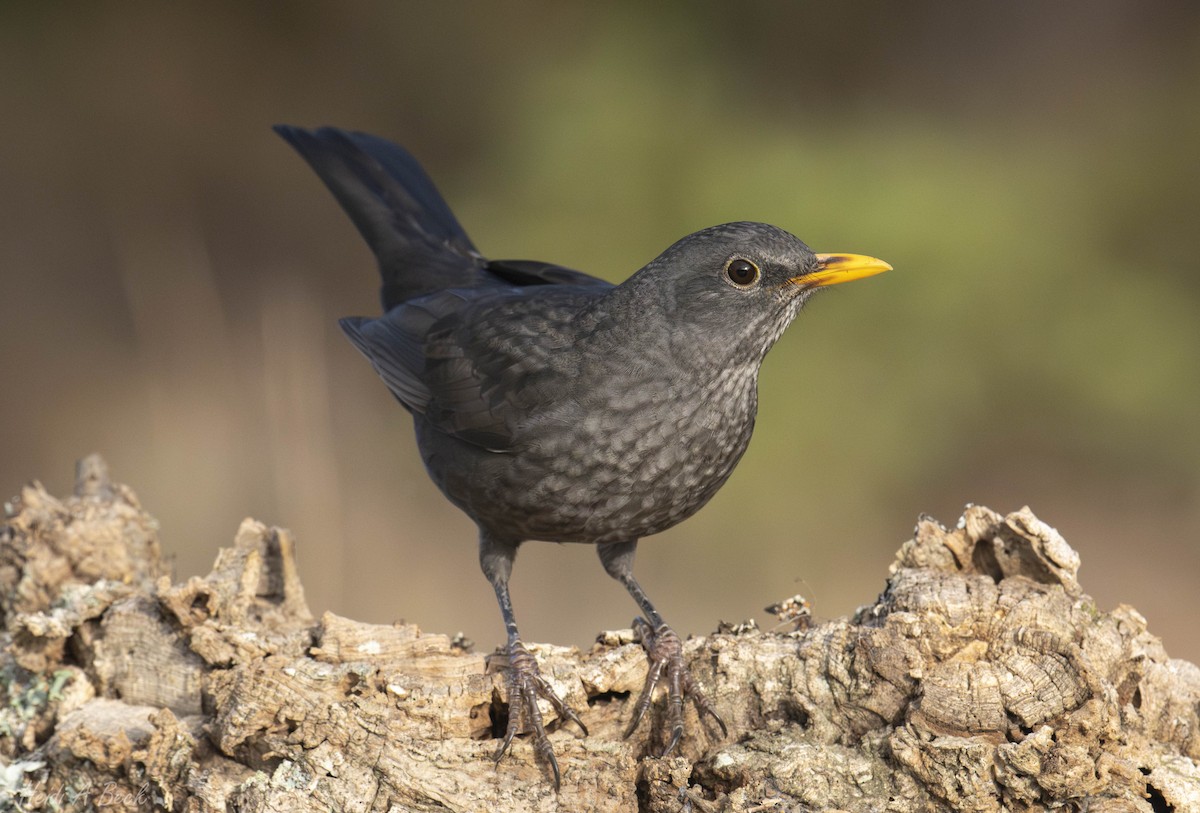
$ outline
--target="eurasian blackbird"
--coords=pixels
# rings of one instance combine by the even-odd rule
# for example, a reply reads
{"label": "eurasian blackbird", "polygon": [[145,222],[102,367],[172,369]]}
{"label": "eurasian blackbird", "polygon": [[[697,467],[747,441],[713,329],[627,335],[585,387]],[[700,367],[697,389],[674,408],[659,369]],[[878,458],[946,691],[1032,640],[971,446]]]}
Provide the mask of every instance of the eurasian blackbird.
{"label": "eurasian blackbird", "polygon": [[488,260],[477,250],[424,171],[405,149],[375,136],[332,128],[309,130],[280,125],[275,129],[306,159],[344,208],[376,255],[382,277],[382,317],[341,319],[341,326],[413,419],[419,448],[430,478],[478,525],[481,568],[495,591],[507,632],[509,718],[498,761],[517,733],[531,727],[537,752],[549,765],[559,786],[559,770],[536,700],[549,700],[561,718],[587,728],[541,676],[536,662],[520,640],[507,585],[518,546],[527,539],[595,544],[606,571],[626,588],[645,616],[634,622],[649,659],[649,671],[628,731],[636,729],[663,677],[668,688],[669,754],[684,733],[683,697],[726,728],[683,664],[681,641],[659,614],[631,572],[638,539],[663,531],[690,516],[709,500],[730,475],[750,440],[756,413],[756,381],[763,357],[816,289],[890,270],[880,259],[848,254],[818,254],[785,230],[752,221],[713,226],[683,238],[619,285],[545,262]]}

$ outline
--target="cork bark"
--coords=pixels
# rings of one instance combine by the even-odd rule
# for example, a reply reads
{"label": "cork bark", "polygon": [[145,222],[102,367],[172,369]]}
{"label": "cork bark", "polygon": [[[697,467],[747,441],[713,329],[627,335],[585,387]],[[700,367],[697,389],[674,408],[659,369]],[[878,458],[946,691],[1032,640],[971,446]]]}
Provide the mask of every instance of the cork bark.
{"label": "cork bark", "polygon": [[1168,656],[1133,607],[1101,612],[1076,581],[1080,558],[1057,532],[1026,509],[1006,515],[970,506],[954,529],[924,517],[896,556],[878,597],[851,617],[816,623],[785,602],[795,622],[767,632],[745,624],[686,642],[689,664],[730,729],[727,738],[689,709],[688,731],[676,756],[662,760],[662,699],[632,738],[621,739],[646,672],[645,656],[628,631],[605,632],[590,650],[530,644],[544,675],[587,725],[590,736],[550,723],[563,778],[559,794],[523,737],[498,766],[491,761],[507,716],[501,656],[472,652],[459,641],[410,625],[373,625],[307,610],[288,532],[246,519],[207,577],[174,583],[166,576],[154,521],[127,487],[110,481],[102,460],[82,461],[75,495],[59,500],[34,483],[8,504],[0,540],[1,677],[6,701],[0,709],[0,811],[82,810],[263,811],[920,811],[1200,811],[1200,668]]}

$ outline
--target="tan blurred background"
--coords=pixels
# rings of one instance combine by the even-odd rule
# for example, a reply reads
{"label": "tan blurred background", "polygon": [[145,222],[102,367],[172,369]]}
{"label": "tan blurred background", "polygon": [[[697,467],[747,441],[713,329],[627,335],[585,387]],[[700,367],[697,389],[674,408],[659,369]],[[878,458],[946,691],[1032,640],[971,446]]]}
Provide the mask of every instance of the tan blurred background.
{"label": "tan blurred background", "polygon": [[[9,495],[33,477],[66,494],[75,458],[99,450],[159,519],[178,577],[205,572],[245,515],[293,528],[312,608],[380,622],[406,617],[433,631],[464,631],[486,650],[503,638],[495,602],[476,564],[473,526],[438,494],[420,469],[407,419],[336,327],[337,316],[376,313],[374,261],[328,192],[268,126],[276,122],[361,128],[404,143],[424,162],[479,247],[490,256],[548,259],[620,280],[685,233],[730,219],[763,219],[794,231],[817,249],[876,254],[898,270],[818,298],[769,357],[762,381],[759,433],[733,479],[700,515],[640,547],[638,577],[680,632],[703,633],[801,591],[824,617],[847,613],[881,591],[888,563],[922,511],[953,524],[967,501],[1011,511],[1028,502],[1083,554],[1082,583],[1105,610],[1125,601],[1141,609],[1173,655],[1200,661],[1193,606],[1200,582],[1200,268],[1200,5],[1153,3],[877,3],[826,4],[324,3],[0,4],[0,274],[0,490]],[[514,600],[526,639],[586,644],[597,630],[627,625],[636,608],[585,546],[527,545],[514,574]]]}

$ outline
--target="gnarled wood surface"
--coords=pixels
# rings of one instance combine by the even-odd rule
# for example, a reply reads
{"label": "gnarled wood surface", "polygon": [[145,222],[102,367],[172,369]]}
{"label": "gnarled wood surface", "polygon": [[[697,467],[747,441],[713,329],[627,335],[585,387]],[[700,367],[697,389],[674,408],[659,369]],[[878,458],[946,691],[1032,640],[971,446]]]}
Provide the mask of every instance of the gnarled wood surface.
{"label": "gnarled wood surface", "polygon": [[1056,532],[1026,509],[1006,516],[974,506],[951,531],[924,517],[897,556],[880,597],[853,616],[777,633],[742,627],[686,642],[691,665],[730,728],[727,739],[691,711],[679,756],[658,760],[658,727],[644,724],[630,740],[620,738],[647,669],[640,647],[626,633],[606,633],[591,650],[531,645],[545,675],[588,725],[590,737],[567,727],[551,734],[564,776],[559,794],[524,741],[497,767],[491,760],[507,711],[498,658],[471,653],[445,635],[423,633],[415,625],[373,626],[328,614],[316,621],[307,610],[288,533],[247,519],[208,576],[172,585],[162,566],[154,522],[127,487],[112,483],[98,457],[81,462],[77,495],[60,501],[34,483],[7,507],[0,549],[0,610],[4,631],[0,670],[7,701],[0,710],[0,812],[68,809],[216,811],[775,811],[1200,811],[1200,668],[1168,657],[1135,609],[1101,613],[1075,580],[1080,558]]}

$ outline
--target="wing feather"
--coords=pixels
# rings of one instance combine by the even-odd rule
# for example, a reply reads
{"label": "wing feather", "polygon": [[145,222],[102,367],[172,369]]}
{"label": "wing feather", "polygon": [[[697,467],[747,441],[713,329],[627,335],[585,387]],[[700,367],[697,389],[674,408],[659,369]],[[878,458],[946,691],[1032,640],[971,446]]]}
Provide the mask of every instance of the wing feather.
{"label": "wing feather", "polygon": [[[539,386],[545,376],[571,375],[563,353],[563,333],[572,325],[580,305],[605,291],[601,286],[563,286],[558,297],[530,296],[531,288],[446,290],[404,303],[378,319],[350,318],[341,320],[341,325],[356,347],[365,355],[396,398],[411,412],[423,414],[438,430],[490,451],[503,452],[512,449],[521,418],[547,405],[555,389]],[[528,370],[539,369],[535,384]],[[533,300],[537,307],[526,307]]]}

